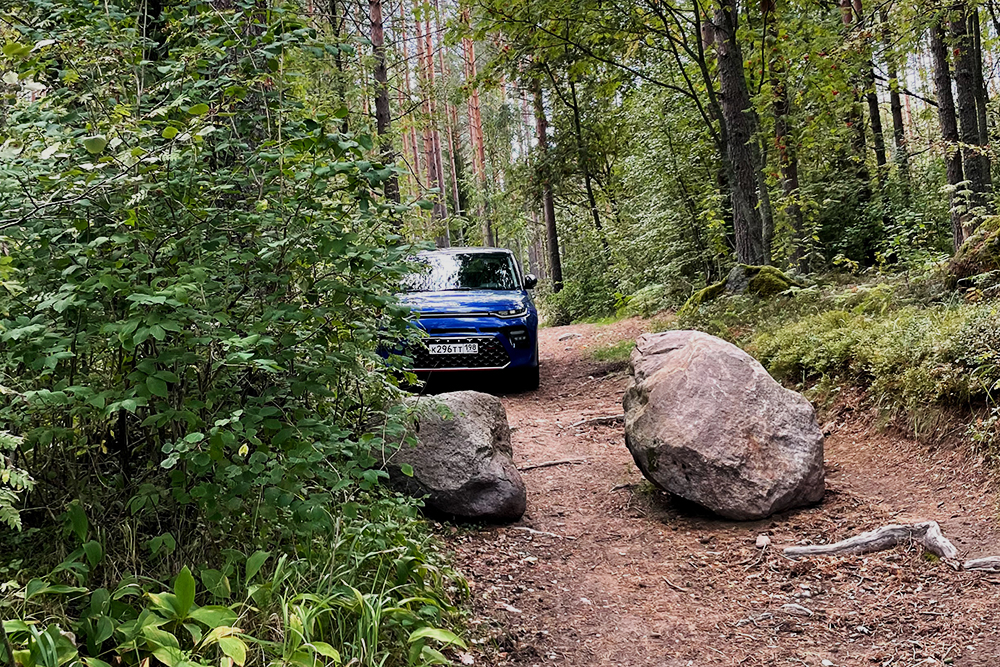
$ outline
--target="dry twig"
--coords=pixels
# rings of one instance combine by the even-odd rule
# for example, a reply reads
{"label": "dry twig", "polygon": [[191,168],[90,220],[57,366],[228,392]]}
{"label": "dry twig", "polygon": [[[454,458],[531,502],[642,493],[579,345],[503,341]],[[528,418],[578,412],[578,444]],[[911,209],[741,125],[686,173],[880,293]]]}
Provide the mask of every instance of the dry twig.
{"label": "dry twig", "polygon": [[584,458],[564,459],[549,461],[536,464],[531,464],[517,468],[520,472],[541,468],[562,465],[568,465],[581,464],[586,462],[589,458],[585,457]]}

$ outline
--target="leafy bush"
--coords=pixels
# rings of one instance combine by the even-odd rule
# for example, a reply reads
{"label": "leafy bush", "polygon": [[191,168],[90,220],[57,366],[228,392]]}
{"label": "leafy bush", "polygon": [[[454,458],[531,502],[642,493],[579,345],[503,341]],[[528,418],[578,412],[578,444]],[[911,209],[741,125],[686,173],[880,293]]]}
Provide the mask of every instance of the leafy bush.
{"label": "leafy bush", "polygon": [[[150,4],[26,1],[5,33],[5,130],[0,186],[4,196],[0,304],[0,417],[12,436],[0,439],[0,519],[24,532],[0,531],[0,552],[18,560],[0,604],[23,665],[141,665],[150,656],[167,665],[252,662],[308,665],[355,661],[366,665],[434,662],[435,637],[444,637],[462,581],[447,572],[412,504],[381,489],[381,455],[401,442],[394,367],[378,354],[379,343],[408,337],[407,312],[393,297],[412,251],[396,233],[409,209],[386,203],[381,192],[394,170],[372,159],[373,138],[339,131],[346,109],[305,103],[312,65],[340,49],[306,23],[297,7],[275,3],[264,13],[253,0],[163,6],[159,16],[146,15]],[[81,639],[75,646],[63,633],[68,628]]]}

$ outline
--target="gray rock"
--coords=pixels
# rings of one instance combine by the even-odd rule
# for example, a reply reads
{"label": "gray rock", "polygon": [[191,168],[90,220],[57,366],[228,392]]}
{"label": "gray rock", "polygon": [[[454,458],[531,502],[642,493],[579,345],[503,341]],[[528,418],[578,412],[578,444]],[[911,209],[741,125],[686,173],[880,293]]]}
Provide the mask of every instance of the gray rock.
{"label": "gray rock", "polygon": [[726,518],[741,520],[759,519],[781,511],[819,501],[824,494],[823,436],[817,425],[813,407],[805,398],[775,382],[760,364],[736,346],[695,330],[641,335],[631,358],[632,380],[624,396],[626,443],[641,472],[653,483],[664,490],[697,503]]}
{"label": "gray rock", "polygon": [[[416,497],[424,497],[426,506],[440,513],[461,518],[491,521],[515,521],[524,514],[526,507],[526,488],[513,462],[509,428],[504,408],[499,398],[481,392],[461,391],[407,400],[417,408],[410,428],[417,441],[417,446],[403,445],[390,459],[388,467],[391,482],[400,491]],[[404,464],[412,466],[413,476],[407,476],[401,471]]]}

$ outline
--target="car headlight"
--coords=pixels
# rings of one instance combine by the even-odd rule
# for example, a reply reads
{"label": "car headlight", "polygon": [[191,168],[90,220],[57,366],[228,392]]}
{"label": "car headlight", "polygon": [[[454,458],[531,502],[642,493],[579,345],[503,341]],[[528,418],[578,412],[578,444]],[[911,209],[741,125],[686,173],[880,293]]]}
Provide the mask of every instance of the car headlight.
{"label": "car headlight", "polygon": [[525,316],[527,313],[527,308],[521,308],[519,309],[513,309],[497,311],[492,312],[491,314],[498,317],[505,318],[513,318]]}

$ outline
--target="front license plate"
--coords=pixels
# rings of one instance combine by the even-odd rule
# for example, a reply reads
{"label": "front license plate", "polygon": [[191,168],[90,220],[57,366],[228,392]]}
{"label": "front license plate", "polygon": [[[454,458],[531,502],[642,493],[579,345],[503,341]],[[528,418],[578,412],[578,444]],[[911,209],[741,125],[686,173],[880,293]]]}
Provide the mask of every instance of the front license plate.
{"label": "front license plate", "polygon": [[473,355],[478,354],[478,343],[464,343],[462,344],[429,344],[428,347],[429,354],[434,355],[439,355],[462,354]]}

